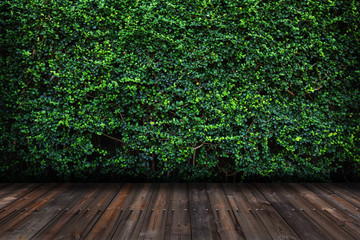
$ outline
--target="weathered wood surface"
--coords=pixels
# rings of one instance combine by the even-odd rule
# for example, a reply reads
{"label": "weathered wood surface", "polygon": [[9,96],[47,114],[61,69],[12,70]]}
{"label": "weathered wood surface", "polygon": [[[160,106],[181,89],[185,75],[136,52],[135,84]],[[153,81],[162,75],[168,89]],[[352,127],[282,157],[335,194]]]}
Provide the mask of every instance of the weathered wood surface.
{"label": "weathered wood surface", "polygon": [[249,239],[360,239],[360,184],[164,184],[132,183],[126,184],[106,183],[90,184],[2,184],[0,186],[0,239],[146,239]]}

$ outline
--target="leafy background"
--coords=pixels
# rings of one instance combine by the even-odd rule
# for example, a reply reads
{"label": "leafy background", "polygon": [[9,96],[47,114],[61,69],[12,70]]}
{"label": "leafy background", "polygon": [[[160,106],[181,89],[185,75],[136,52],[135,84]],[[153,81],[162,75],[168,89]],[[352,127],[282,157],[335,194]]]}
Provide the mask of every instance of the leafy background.
{"label": "leafy background", "polygon": [[0,132],[0,176],[3,181],[130,181],[225,181],[229,177],[237,181],[331,181],[340,176],[350,181],[358,181],[360,174],[360,116],[359,45],[360,2],[353,0],[266,1],[262,0],[227,1],[213,0],[195,1],[58,0],[7,0],[1,2],[1,32]]}

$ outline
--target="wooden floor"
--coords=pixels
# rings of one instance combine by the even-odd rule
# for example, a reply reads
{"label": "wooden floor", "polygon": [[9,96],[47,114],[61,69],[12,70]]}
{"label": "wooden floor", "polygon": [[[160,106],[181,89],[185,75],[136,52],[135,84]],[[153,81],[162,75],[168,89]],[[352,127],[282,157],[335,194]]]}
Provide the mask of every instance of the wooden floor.
{"label": "wooden floor", "polygon": [[360,239],[360,184],[196,184],[22,184],[0,184],[0,239],[151,239],[262,239]]}

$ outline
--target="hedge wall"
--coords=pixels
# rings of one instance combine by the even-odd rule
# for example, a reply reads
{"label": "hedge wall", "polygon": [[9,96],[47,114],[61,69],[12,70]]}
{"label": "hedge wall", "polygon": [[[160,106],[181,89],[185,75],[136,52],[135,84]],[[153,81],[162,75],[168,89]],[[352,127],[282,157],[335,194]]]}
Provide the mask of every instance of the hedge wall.
{"label": "hedge wall", "polygon": [[241,1],[207,0],[136,1],[118,0],[7,0],[1,2],[1,78],[0,147],[1,153],[0,176],[2,180],[56,179],[63,180],[125,179],[129,177],[159,181],[214,181],[236,173],[237,180],[246,180],[256,175],[271,179],[327,181],[345,166],[360,177],[360,101],[359,60],[360,52],[360,2],[355,0],[313,0],[285,1],[245,0]]}

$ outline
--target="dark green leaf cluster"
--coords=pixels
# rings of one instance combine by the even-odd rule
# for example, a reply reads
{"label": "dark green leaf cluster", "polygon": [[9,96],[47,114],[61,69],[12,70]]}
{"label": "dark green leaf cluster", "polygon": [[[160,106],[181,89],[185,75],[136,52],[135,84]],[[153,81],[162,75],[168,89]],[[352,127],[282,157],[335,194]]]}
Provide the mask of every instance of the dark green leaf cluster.
{"label": "dark green leaf cluster", "polygon": [[242,179],[254,176],[285,179],[326,181],[346,163],[354,169],[354,173],[360,175],[360,91],[360,29],[359,0],[339,0],[270,1],[262,0],[194,0],[190,1],[170,0],[133,1],[121,0],[3,0],[1,4],[1,27],[0,132],[0,175],[2,179],[42,177],[55,175],[59,179],[93,179],[105,176],[110,179],[128,176],[162,181],[167,180],[189,181],[212,180],[236,174]]}

